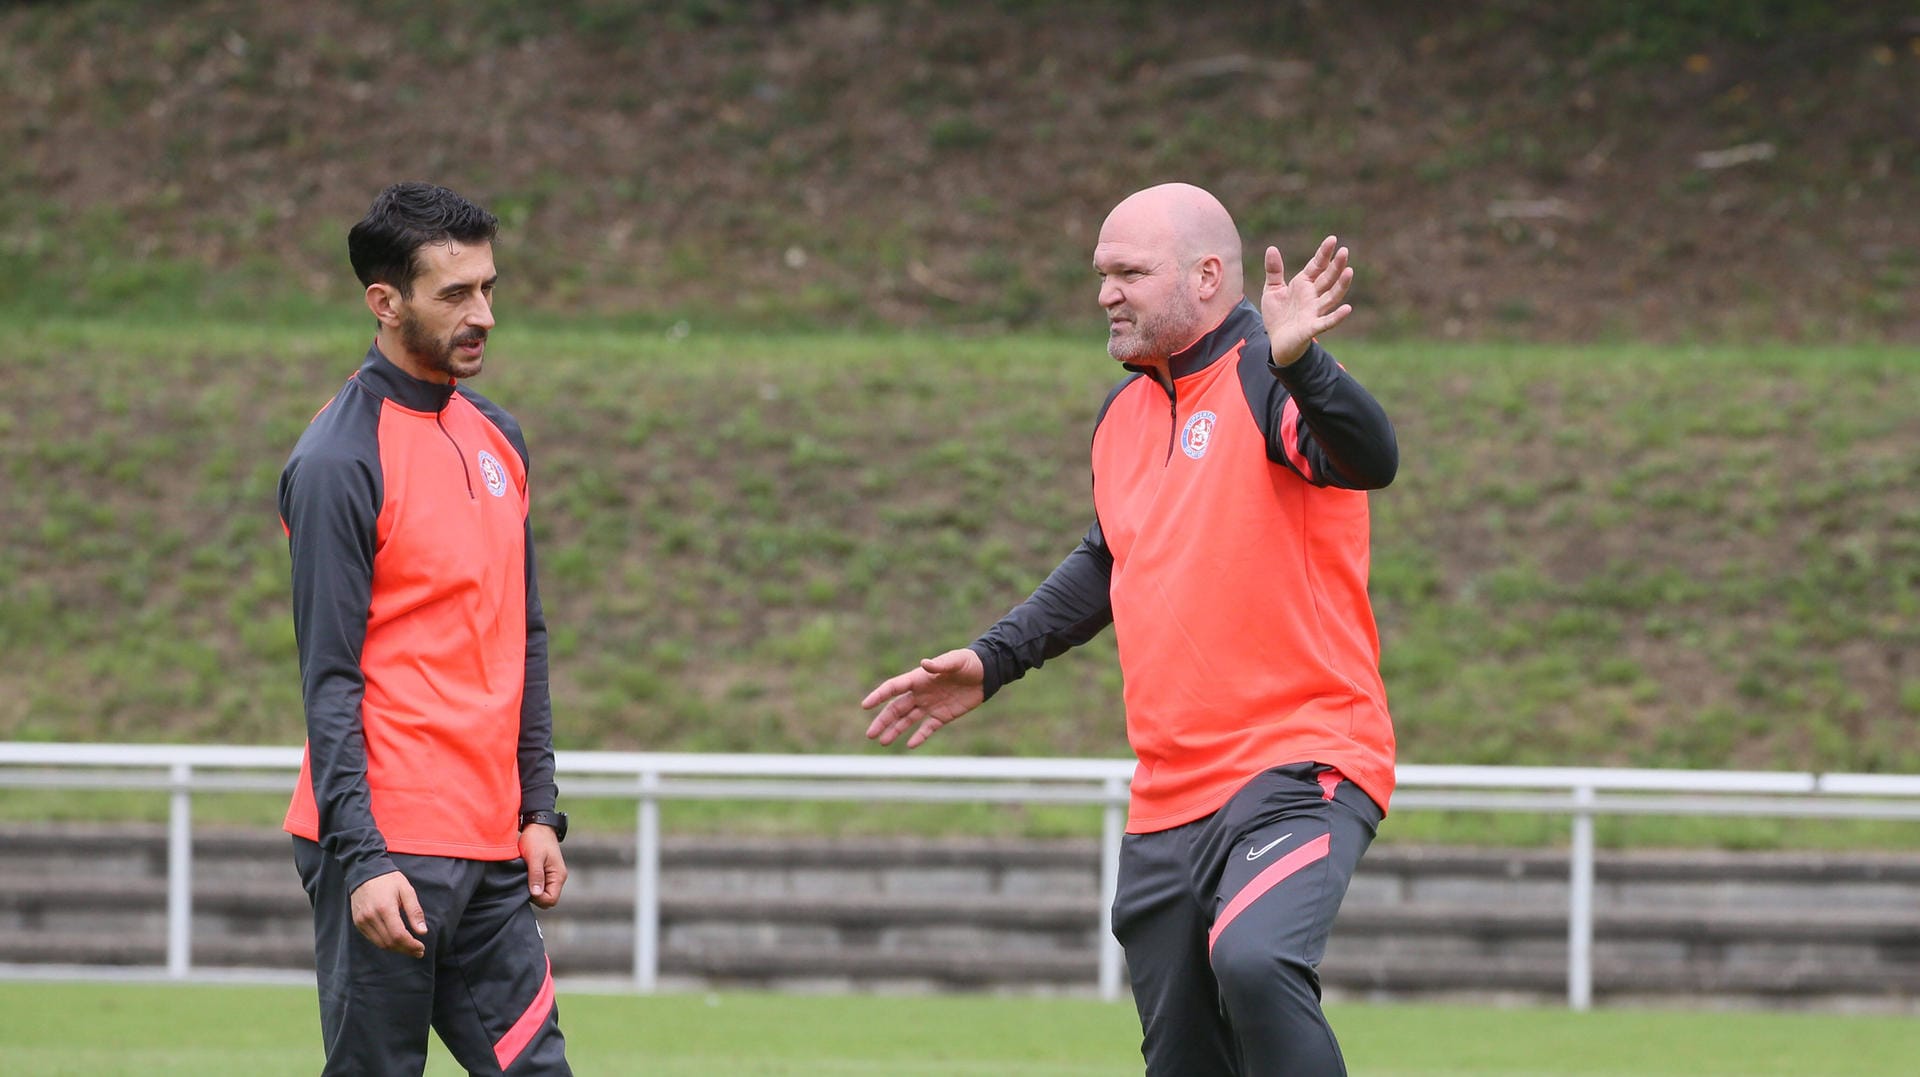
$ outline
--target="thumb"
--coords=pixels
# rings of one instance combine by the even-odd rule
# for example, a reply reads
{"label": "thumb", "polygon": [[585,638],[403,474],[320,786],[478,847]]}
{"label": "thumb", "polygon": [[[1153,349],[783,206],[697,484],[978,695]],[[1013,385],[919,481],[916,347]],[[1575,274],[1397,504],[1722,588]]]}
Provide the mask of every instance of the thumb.
{"label": "thumb", "polygon": [[532,895],[539,896],[544,894],[546,873],[545,856],[537,852],[527,857],[527,862],[529,890]]}
{"label": "thumb", "polygon": [[964,647],[934,657],[922,659],[921,664],[923,671],[935,676],[941,676],[962,673],[966,668],[971,653]]}
{"label": "thumb", "polygon": [[421,906],[414,891],[410,885],[403,884],[400,896],[403,911],[416,934],[423,934],[429,929]]}
{"label": "thumb", "polygon": [[1276,246],[1268,246],[1265,253],[1264,266],[1267,279],[1266,284],[1270,287],[1276,282],[1284,283],[1286,279],[1283,258]]}

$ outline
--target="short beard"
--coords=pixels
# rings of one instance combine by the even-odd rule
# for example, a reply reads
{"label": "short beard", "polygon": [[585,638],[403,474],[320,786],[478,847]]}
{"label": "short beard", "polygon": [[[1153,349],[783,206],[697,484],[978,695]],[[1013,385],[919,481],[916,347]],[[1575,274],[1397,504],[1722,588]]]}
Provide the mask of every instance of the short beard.
{"label": "short beard", "polygon": [[1172,300],[1169,307],[1152,317],[1139,318],[1135,321],[1132,333],[1125,338],[1109,337],[1108,348],[1110,356],[1117,361],[1139,365],[1151,365],[1166,360],[1178,350],[1190,345],[1196,337],[1200,314],[1198,305],[1190,295],[1182,293]]}
{"label": "short beard", "polygon": [[468,330],[444,341],[435,339],[410,312],[402,314],[398,328],[402,345],[413,355],[422,360],[427,368],[455,379],[473,377],[479,373],[480,363],[456,365],[455,357],[456,349],[460,344],[476,339],[485,340],[485,330]]}

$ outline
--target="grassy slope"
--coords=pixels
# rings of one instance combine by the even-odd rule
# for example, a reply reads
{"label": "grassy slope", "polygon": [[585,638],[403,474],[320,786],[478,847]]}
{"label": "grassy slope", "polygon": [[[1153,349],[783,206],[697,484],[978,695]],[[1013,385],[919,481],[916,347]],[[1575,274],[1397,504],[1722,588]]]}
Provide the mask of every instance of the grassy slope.
{"label": "grassy slope", "polygon": [[[1376,499],[1374,583],[1404,760],[1920,771],[1911,725],[1920,708],[1920,457],[1913,452],[1920,365],[1899,351],[1375,346],[1349,340],[1335,349],[1396,416],[1405,455],[1400,480]],[[517,327],[502,330],[482,388],[517,412],[532,437],[544,593],[555,632],[555,689],[564,747],[859,751],[858,697],[869,683],[930,651],[963,642],[1027,591],[1076,540],[1088,517],[1084,445],[1092,413],[1115,372],[1095,342],[1046,337],[688,337]],[[8,508],[0,536],[0,738],[287,742],[301,735],[274,484],[288,447],[364,346],[361,332],[44,323],[8,326],[0,425]],[[967,753],[1125,754],[1110,637],[1026,680],[935,743]]]}
{"label": "grassy slope", "polygon": [[[909,1074],[921,1077],[1081,1077],[1138,1072],[1138,1029],[1130,1006],[1071,999],[730,995],[648,997],[563,995],[561,1005],[571,1061],[582,1073],[789,1075]],[[1614,1011],[1580,1014],[1551,1010],[1344,1005],[1329,1010],[1355,1077],[1763,1077],[1887,1077],[1908,1072],[1920,1041],[1912,1021],[1891,1017]],[[0,1067],[17,1076],[236,1073],[310,1073],[319,1060],[311,989],[0,984],[10,1022],[0,1034]],[[436,1043],[431,1074],[459,1072]]]}
{"label": "grassy slope", "polygon": [[[1920,43],[1905,0],[1754,0],[1739,4],[1629,0],[1263,5],[1257,11],[1133,0],[977,3],[954,0],[687,0],[643,5],[606,0],[421,0],[402,9],[368,0],[323,0],[297,5],[77,0],[0,8],[0,308],[151,312],[350,300],[341,239],[378,187],[395,178],[433,178],[483,201],[502,215],[505,286],[541,307],[708,326],[1053,326],[1088,320],[1087,261],[1101,217],[1124,193],[1167,178],[1203,181],[1232,208],[1254,251],[1271,241],[1296,258],[1327,230],[1353,245],[1363,293],[1355,326],[1369,335],[1477,339],[1920,340],[1920,217],[1920,149],[1911,104],[1920,93]],[[1762,144],[1774,155],[1732,167],[1699,166],[1700,153]]]}

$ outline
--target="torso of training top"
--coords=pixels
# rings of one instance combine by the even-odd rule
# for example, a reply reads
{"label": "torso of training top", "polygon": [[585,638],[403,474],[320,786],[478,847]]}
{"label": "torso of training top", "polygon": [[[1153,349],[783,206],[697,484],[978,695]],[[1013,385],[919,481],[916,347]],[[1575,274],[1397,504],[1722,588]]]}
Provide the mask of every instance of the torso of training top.
{"label": "torso of training top", "polygon": [[1277,765],[1313,761],[1335,767],[1385,809],[1393,789],[1394,735],[1379,670],[1379,643],[1367,591],[1370,550],[1368,495],[1361,487],[1386,485],[1397,465],[1397,447],[1384,413],[1317,343],[1290,368],[1270,367],[1268,342],[1257,311],[1243,301],[1220,326],[1170,361],[1171,390],[1152,376],[1134,375],[1113,390],[1096,423],[1091,452],[1096,522],[1087,539],[1031,598],[973,645],[989,666],[989,690],[1098,631],[1104,612],[1114,626],[1123,677],[1128,739],[1137,757],[1128,829],[1137,833],[1171,828],[1217,811],[1250,777]]}
{"label": "torso of training top", "polygon": [[307,756],[284,823],[289,832],[318,841],[348,865],[350,883],[379,873],[388,852],[484,860],[517,858],[519,812],[553,807],[551,719],[546,679],[546,632],[535,586],[528,526],[528,459],[520,428],[506,412],[467,388],[414,380],[374,347],[359,370],[313,420],[291,454],[280,484],[280,507],[293,558],[294,608],[308,724]]}

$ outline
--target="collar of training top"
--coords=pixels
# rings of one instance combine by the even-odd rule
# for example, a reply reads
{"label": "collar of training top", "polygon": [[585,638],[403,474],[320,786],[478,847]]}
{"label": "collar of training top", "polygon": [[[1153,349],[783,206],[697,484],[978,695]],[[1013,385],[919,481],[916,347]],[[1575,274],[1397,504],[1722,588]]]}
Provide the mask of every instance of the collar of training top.
{"label": "collar of training top", "polygon": [[436,413],[443,409],[455,391],[455,381],[443,383],[425,381],[411,376],[386,357],[375,342],[370,347],[366,358],[356,375],[360,383],[377,394],[411,410]]}
{"label": "collar of training top", "polygon": [[[1227,315],[1221,323],[1192,344],[1173,354],[1167,363],[1169,378],[1177,380],[1204,369],[1220,358],[1231,347],[1252,336],[1261,329],[1260,314],[1250,301],[1243,298]],[[1140,373],[1149,373],[1149,368],[1124,363],[1125,368]]]}

